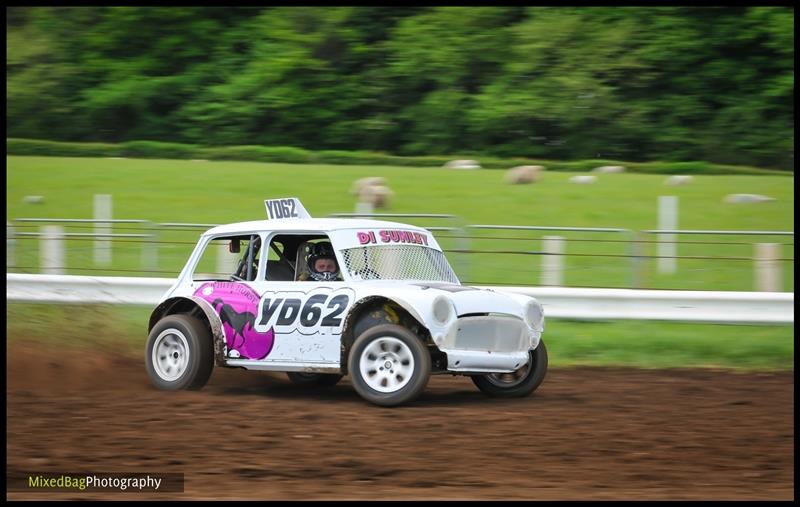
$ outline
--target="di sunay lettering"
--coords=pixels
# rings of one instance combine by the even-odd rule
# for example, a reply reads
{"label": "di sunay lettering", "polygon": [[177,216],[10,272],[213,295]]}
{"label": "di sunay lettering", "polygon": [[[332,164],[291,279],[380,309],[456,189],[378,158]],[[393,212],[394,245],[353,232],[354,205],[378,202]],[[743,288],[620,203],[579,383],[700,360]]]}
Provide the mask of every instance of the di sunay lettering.
{"label": "di sunay lettering", "polygon": [[376,237],[374,231],[363,232],[362,231],[357,232],[357,237],[361,245],[368,244],[373,243],[371,244],[377,243]]}
{"label": "di sunay lettering", "polygon": [[380,243],[408,243],[428,246],[428,239],[426,234],[412,231],[398,230],[379,230],[376,236],[375,231],[360,231],[356,233],[360,245],[373,244],[379,244],[378,237],[380,238]]}
{"label": "di sunay lettering", "polygon": [[383,230],[379,233],[382,243],[408,243],[428,245],[427,235],[410,231]]}

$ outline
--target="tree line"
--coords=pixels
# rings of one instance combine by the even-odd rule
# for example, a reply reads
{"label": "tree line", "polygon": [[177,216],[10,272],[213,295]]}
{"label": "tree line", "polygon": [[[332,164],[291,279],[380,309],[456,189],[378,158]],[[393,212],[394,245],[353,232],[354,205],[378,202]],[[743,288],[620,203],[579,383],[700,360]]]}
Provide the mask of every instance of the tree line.
{"label": "tree line", "polygon": [[794,8],[783,7],[358,7],[7,7],[7,137],[106,143],[145,140],[216,146],[238,145],[291,146],[315,150],[361,150],[403,155],[482,154],[493,156],[572,160],[583,159],[705,161],[793,170]]}

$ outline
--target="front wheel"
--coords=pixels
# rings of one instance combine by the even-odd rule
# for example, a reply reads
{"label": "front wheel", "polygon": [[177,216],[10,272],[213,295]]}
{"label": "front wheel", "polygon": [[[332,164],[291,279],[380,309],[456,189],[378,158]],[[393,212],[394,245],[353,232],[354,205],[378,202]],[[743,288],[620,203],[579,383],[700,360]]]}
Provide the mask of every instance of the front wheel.
{"label": "front wheel", "polygon": [[291,382],[298,385],[307,386],[335,386],[343,377],[343,375],[339,374],[312,373],[304,372],[287,372],[287,375]]}
{"label": "front wheel", "polygon": [[145,358],[147,373],[156,387],[166,390],[199,389],[205,385],[211,374],[213,367],[213,345],[210,331],[196,318],[181,314],[175,314],[161,319],[153,328],[148,337]]}
{"label": "front wheel", "polygon": [[413,400],[419,396],[426,386],[430,376],[431,368],[430,355],[427,348],[417,335],[402,326],[391,324],[382,324],[364,331],[355,341],[349,353],[348,367],[352,383],[358,394],[371,403],[383,406],[396,406]]}
{"label": "front wheel", "polygon": [[470,376],[473,382],[484,394],[495,397],[525,397],[537,389],[544,379],[548,365],[548,354],[544,343],[541,339],[536,349],[529,352],[529,363],[516,371],[509,373],[496,373]]}

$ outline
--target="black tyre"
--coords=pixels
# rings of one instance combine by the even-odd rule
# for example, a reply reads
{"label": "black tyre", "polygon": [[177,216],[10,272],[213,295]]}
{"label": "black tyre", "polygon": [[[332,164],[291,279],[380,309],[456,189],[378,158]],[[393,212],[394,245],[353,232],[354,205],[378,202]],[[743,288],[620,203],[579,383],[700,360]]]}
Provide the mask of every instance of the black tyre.
{"label": "black tyre", "polygon": [[382,324],[364,331],[355,341],[349,353],[348,368],[352,383],[358,394],[371,403],[383,406],[394,406],[409,402],[417,398],[425,388],[430,377],[431,367],[430,355],[427,348],[418,336],[402,326],[391,324]]}
{"label": "black tyre", "polygon": [[529,364],[511,373],[497,373],[471,376],[473,383],[485,394],[495,397],[524,397],[536,390],[543,381],[547,371],[548,357],[544,341],[540,341],[536,349],[529,352],[530,356]]}
{"label": "black tyre", "polygon": [[165,390],[200,389],[206,384],[211,374],[214,362],[211,332],[196,318],[181,314],[175,314],[161,319],[153,328],[147,340],[145,359],[147,373],[156,387]]}
{"label": "black tyre", "polygon": [[287,372],[287,375],[291,382],[298,385],[307,386],[335,386],[343,377],[343,375],[339,374],[312,373],[302,372]]}

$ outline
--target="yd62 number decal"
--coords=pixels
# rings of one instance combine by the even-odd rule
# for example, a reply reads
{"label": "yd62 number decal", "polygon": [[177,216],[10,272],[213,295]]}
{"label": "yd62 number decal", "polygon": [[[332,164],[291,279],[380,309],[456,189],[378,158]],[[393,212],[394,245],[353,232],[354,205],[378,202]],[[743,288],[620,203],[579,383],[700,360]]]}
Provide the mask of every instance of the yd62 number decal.
{"label": "yd62 number decal", "polygon": [[294,199],[282,199],[266,200],[265,203],[267,207],[268,214],[268,218],[272,219],[291,218],[297,218],[298,214],[296,210],[296,203]]}
{"label": "yd62 number decal", "polygon": [[255,327],[257,331],[264,332],[271,328],[280,333],[297,331],[303,334],[313,334],[319,332],[321,327],[334,328],[333,332],[340,332],[346,315],[346,311],[353,301],[353,292],[349,289],[342,289],[334,290],[326,288],[320,288],[308,293],[290,292],[267,292],[261,298]]}

